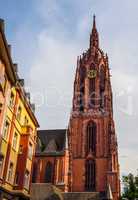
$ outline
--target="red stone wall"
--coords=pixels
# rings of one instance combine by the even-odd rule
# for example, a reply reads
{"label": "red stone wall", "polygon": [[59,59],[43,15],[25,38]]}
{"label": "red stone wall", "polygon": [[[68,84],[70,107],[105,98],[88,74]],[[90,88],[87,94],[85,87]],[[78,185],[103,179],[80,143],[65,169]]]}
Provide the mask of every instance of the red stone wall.
{"label": "red stone wall", "polygon": [[[99,38],[98,33],[96,27],[95,18],[94,21],[92,32],[90,39],[90,48],[82,56],[78,58],[77,65],[76,74],[74,84],[73,107],[70,119],[69,128],[69,145],[70,163],[69,167],[70,171],[69,184],[70,191],[77,192],[83,192],[87,189],[85,189],[86,176],[85,178],[86,171],[85,164],[87,160],[94,160],[96,168],[95,171],[96,180],[95,182],[96,186],[95,191],[98,192],[107,192],[108,185],[110,184],[113,194],[115,200],[119,199],[120,191],[120,187],[118,161],[118,148],[117,144],[115,131],[113,118],[112,97],[112,91],[111,87],[109,67],[108,62],[108,58],[99,47]],[[89,122],[94,122],[96,125],[96,149],[95,156],[91,151],[88,155],[86,152],[87,142],[87,127]],[[90,82],[92,78],[88,77],[89,70],[91,69],[91,65],[95,71],[96,69],[96,74],[94,78],[95,84],[95,99],[94,97],[95,104],[93,108],[89,107],[90,95]],[[104,82],[103,101],[104,102],[103,107],[100,103],[101,96],[100,89],[102,82],[102,77],[106,81]],[[80,110],[80,95],[82,95],[83,100],[83,110]],[[84,93],[81,92],[81,87],[84,87]],[[103,75],[100,74],[102,70],[105,71]],[[84,78],[82,83],[82,77]]]}
{"label": "red stone wall", "polygon": [[62,156],[45,156],[40,155],[38,156],[36,155],[34,162],[34,166],[36,163],[37,167],[37,171],[36,178],[35,182],[38,183],[45,183],[45,176],[47,163],[50,162],[53,166],[53,173],[52,177],[53,177],[51,182],[55,185],[60,189],[64,191],[67,191],[68,189],[68,169],[69,163],[68,159],[69,159],[68,151],[66,150],[65,149],[65,154]]}

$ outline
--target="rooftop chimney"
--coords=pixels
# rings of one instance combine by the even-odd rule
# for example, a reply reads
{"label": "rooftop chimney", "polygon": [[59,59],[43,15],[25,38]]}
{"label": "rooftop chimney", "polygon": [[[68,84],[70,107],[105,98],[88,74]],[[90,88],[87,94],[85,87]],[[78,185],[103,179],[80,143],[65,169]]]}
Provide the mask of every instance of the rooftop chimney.
{"label": "rooftop chimney", "polygon": [[10,55],[11,55],[11,46],[12,45],[8,44],[8,47]]}
{"label": "rooftop chimney", "polygon": [[0,27],[3,32],[5,31],[5,27],[4,20],[2,19],[0,19]]}
{"label": "rooftop chimney", "polygon": [[14,66],[15,73],[19,72],[18,71],[18,64],[16,63],[13,64]]}

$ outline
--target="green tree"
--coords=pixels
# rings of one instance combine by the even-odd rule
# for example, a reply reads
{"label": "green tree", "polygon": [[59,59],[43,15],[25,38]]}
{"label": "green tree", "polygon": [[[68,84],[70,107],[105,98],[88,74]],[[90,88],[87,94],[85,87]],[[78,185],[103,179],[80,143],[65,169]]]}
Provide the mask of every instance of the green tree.
{"label": "green tree", "polygon": [[122,198],[126,198],[130,200],[134,200],[138,198],[138,175],[134,176],[134,175],[130,173],[131,174],[126,175],[128,176],[123,176],[122,180],[123,180],[124,189],[123,193]]}

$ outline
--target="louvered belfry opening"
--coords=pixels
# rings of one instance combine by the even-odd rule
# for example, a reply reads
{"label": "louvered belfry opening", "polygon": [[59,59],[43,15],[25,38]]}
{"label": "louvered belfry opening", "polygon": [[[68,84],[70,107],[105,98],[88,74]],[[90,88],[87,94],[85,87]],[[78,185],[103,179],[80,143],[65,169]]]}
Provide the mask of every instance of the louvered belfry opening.
{"label": "louvered belfry opening", "polygon": [[96,183],[95,185],[96,179],[96,174],[95,165],[95,161],[93,160],[86,160],[86,168],[85,172],[86,170],[85,181],[85,190],[88,191],[95,191]]}
{"label": "louvered belfry opening", "polygon": [[100,108],[104,108],[104,103],[105,105],[104,99],[105,101],[104,97],[105,99],[104,95],[105,89],[105,72],[103,68],[101,68],[100,73]]}
{"label": "louvered belfry opening", "polygon": [[85,67],[82,66],[80,69],[80,100],[79,98],[80,102],[79,101],[80,108],[80,112],[83,112],[84,110],[84,106],[85,102],[84,102],[85,88],[85,75],[86,71]]}
{"label": "louvered belfry opening", "polygon": [[96,124],[94,122],[90,122],[87,127],[87,141],[86,148],[86,152],[87,156],[91,151],[95,156],[96,152]]}
{"label": "louvered belfry opening", "polygon": [[[96,104],[96,100],[95,102],[96,98],[95,87],[96,87],[95,83],[96,83],[95,77],[91,78],[89,80],[89,106],[90,108],[94,108]],[[93,64],[90,68],[90,71],[95,70],[95,66]]]}

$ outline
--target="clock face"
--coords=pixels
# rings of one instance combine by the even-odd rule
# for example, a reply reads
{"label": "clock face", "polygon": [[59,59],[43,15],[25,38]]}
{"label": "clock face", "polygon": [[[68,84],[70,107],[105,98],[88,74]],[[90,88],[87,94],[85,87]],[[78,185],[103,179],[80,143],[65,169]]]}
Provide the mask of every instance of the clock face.
{"label": "clock face", "polygon": [[87,75],[89,76],[87,77],[91,79],[96,77],[97,75],[97,71],[94,69],[90,70],[89,70]]}

